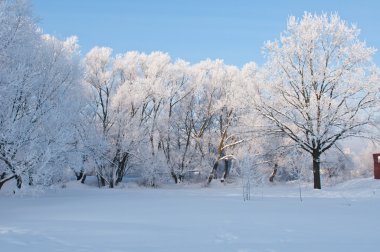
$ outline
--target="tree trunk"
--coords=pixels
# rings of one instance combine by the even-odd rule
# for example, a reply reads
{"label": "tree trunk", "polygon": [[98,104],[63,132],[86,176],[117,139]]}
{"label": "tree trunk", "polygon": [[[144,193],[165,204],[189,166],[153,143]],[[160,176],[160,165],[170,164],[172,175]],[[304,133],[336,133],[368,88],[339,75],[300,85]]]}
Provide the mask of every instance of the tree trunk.
{"label": "tree trunk", "polygon": [[86,179],[86,175],[87,176],[84,172],[83,175],[81,179],[81,183],[84,184]]}
{"label": "tree trunk", "polygon": [[97,174],[99,188],[102,187],[104,187],[106,185],[106,181],[105,180],[102,176],[98,175]]}
{"label": "tree trunk", "polygon": [[17,175],[12,175],[12,176],[7,178],[0,181],[0,190],[4,184],[8,181],[14,178],[16,179],[16,182],[17,188],[21,189],[22,184],[22,180],[21,176]]}
{"label": "tree trunk", "polygon": [[272,182],[274,182],[274,177],[276,176],[277,172],[278,168],[277,170],[278,165],[276,163],[273,170],[273,171],[270,177],[269,176],[269,181]]}
{"label": "tree trunk", "polygon": [[21,176],[17,175],[16,175],[15,179],[16,177],[16,184],[19,189],[21,189],[22,184],[22,180]]}
{"label": "tree trunk", "polygon": [[178,184],[179,182],[179,180],[177,176],[173,170],[171,171],[171,175],[174,180],[175,184]]}
{"label": "tree trunk", "polygon": [[216,179],[217,177],[217,171],[219,160],[218,160],[214,163],[212,171],[209,176],[208,180],[208,184],[211,183],[212,179]]}
{"label": "tree trunk", "polygon": [[82,171],[79,172],[79,173],[74,170],[74,171],[77,181],[81,180],[82,177],[84,172]]}
{"label": "tree trunk", "polygon": [[117,185],[121,182],[122,182],[123,177],[125,174],[126,167],[129,159],[129,154],[128,152],[124,152],[121,161],[118,162],[118,165],[116,173],[116,180],[115,185]]}
{"label": "tree trunk", "polygon": [[223,177],[221,182],[224,182],[228,176],[231,168],[232,162],[233,161],[229,159],[225,159],[224,162],[225,164]]}
{"label": "tree trunk", "polygon": [[313,167],[314,185],[314,189],[321,189],[321,185],[320,168],[320,155],[319,151],[315,150],[313,152]]}
{"label": "tree trunk", "polygon": [[34,184],[34,180],[31,172],[29,172],[29,176],[28,177],[29,181],[28,185],[29,183],[29,186],[33,186]]}
{"label": "tree trunk", "polygon": [[[0,191],[2,187],[7,181],[8,181],[14,178],[16,178],[16,175],[12,175],[12,176],[2,180],[0,180]],[[3,177],[2,175],[1,177]]]}
{"label": "tree trunk", "polygon": [[75,172],[75,176],[76,176],[78,182],[80,180],[82,184],[84,184],[86,179],[86,175],[87,176],[85,172],[84,172],[82,169],[79,173],[74,171]]}

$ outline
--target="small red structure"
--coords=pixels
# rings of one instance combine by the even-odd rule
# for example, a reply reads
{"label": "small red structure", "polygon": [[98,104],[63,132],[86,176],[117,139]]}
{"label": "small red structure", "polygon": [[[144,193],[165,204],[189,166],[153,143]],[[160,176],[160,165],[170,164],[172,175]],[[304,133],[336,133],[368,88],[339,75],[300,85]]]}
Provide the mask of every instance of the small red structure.
{"label": "small red structure", "polygon": [[380,179],[380,153],[375,153],[377,154],[373,154],[374,164],[374,178],[376,179]]}

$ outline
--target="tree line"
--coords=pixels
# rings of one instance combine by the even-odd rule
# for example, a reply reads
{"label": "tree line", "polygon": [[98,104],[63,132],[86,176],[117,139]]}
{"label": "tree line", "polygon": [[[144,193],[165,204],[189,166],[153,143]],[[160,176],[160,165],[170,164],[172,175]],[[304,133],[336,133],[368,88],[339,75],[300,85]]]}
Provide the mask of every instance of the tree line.
{"label": "tree line", "polygon": [[[82,58],[76,36],[63,41],[43,33],[34,20],[27,2],[16,0],[1,0],[0,8],[0,188],[9,181],[15,181],[18,188],[28,185],[50,185],[61,182],[71,173],[84,182],[87,175],[95,175],[100,186],[116,187],[127,174],[137,174],[145,185],[154,186],[167,182],[202,181],[209,183],[215,178],[226,179],[231,172],[238,176],[258,172],[272,180],[281,166],[287,178],[299,178],[301,171],[313,177],[314,188],[321,189],[321,170],[343,170],[340,151],[340,141],[352,137],[376,139],[379,71],[371,59],[376,50],[359,40],[359,30],[341,20],[338,15],[313,15],[306,12],[302,18],[289,17],[287,29],[279,39],[265,44],[266,63],[259,68],[253,61],[240,68],[228,65],[221,60],[205,60],[193,65],[181,59],[173,61],[167,53],[155,52],[148,54],[133,51],[114,56],[111,48],[95,47]],[[327,160],[335,160],[329,167]]]}

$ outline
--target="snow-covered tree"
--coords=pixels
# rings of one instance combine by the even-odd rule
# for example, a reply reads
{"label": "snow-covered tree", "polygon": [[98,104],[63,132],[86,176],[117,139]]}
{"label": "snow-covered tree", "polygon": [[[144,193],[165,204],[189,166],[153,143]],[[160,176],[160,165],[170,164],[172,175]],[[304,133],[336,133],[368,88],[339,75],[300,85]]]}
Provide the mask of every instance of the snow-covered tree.
{"label": "snow-covered tree", "polygon": [[255,106],[258,112],[280,131],[284,133],[305,151],[311,154],[313,162],[314,188],[321,189],[320,172],[321,155],[335,145],[338,141],[351,137],[369,136],[367,130],[374,118],[372,110],[376,103],[377,86],[379,82],[378,74],[372,62],[371,58],[375,51],[359,40],[359,29],[354,26],[349,26],[336,15],[313,15],[306,12],[301,20],[291,16],[288,21],[287,29],[282,35],[279,41],[267,42],[265,46],[267,61],[264,67],[262,84],[258,86],[259,98],[255,100]]}
{"label": "snow-covered tree", "polygon": [[81,93],[80,80],[80,71],[76,38],[70,38],[65,41],[61,41],[51,36],[43,35],[35,23],[30,13],[30,9],[26,1],[0,1],[0,101],[0,188],[5,182],[16,178],[19,189],[25,180],[31,185],[36,183],[49,184],[59,181],[67,160],[61,154],[71,147],[73,136],[71,129],[77,113],[80,109],[79,97]]}
{"label": "snow-covered tree", "polygon": [[89,107],[92,109],[88,124],[92,123],[95,124],[95,135],[89,136],[90,140],[87,139],[88,143],[92,140],[94,144],[87,146],[94,162],[96,165],[96,173],[99,179],[99,183],[103,186],[107,185],[112,188],[120,182],[124,174],[124,170],[128,159],[128,153],[121,148],[123,144],[116,123],[118,123],[117,112],[112,106],[115,95],[120,84],[118,80],[117,75],[113,67],[114,58],[112,56],[112,49],[95,47],[86,55],[84,63],[85,71],[85,82],[89,88]]}
{"label": "snow-covered tree", "polygon": [[120,85],[117,91],[114,106],[115,111],[117,111],[118,118],[122,120],[122,127],[119,127],[125,136],[125,141],[129,141],[129,146],[139,150],[133,155],[139,159],[140,174],[142,174],[148,184],[155,186],[162,175],[167,174],[165,160],[162,150],[161,139],[165,127],[162,122],[164,108],[170,90],[167,86],[168,80],[168,71],[172,64],[169,55],[161,52],[154,52],[148,55],[136,52],[130,52],[123,55],[118,56],[114,68],[119,73]]}
{"label": "snow-covered tree", "polygon": [[160,178],[168,174],[167,170],[169,163],[168,130],[171,126],[173,107],[178,103],[177,96],[184,77],[181,68],[175,66],[167,54],[159,52],[154,52],[148,55],[136,52],[131,52],[113,57],[110,48],[94,48],[87,55],[85,60],[86,80],[91,91],[90,102],[99,134],[92,139],[98,138],[98,142],[103,142],[102,149],[93,147],[93,159],[97,160],[98,165],[97,172],[102,181],[112,187],[120,182],[125,174],[128,165],[133,161],[135,168],[138,167],[138,171],[146,180],[148,184],[155,185]]}
{"label": "snow-covered tree", "polygon": [[167,67],[165,82],[163,88],[167,91],[166,98],[163,105],[163,113],[160,122],[160,145],[166,159],[167,165],[170,171],[171,176],[176,184],[177,183],[181,182],[187,172],[192,169],[191,163],[193,154],[191,150],[191,145],[192,141],[191,136],[192,130],[190,118],[190,110],[189,110],[194,91],[190,67],[188,63],[182,60],[178,60]]}
{"label": "snow-covered tree", "polygon": [[193,114],[194,121],[193,126],[194,136],[197,141],[197,145],[200,151],[211,164],[212,168],[208,181],[209,182],[216,177],[218,168],[221,161],[224,161],[224,166],[223,179],[227,178],[231,164],[231,161],[234,157],[232,149],[238,144],[242,142],[237,132],[234,132],[234,126],[238,126],[239,116],[241,112],[241,103],[239,102],[242,88],[241,72],[236,67],[225,65],[222,60],[206,60],[201,62],[193,67],[195,77],[196,87],[195,99],[197,106]]}

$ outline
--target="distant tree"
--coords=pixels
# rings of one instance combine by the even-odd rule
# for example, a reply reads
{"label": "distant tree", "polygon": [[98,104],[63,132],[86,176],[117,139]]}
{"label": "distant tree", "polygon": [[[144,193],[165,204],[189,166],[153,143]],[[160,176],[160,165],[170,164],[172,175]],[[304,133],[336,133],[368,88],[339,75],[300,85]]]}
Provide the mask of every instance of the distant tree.
{"label": "distant tree", "polygon": [[166,70],[163,88],[167,92],[165,96],[166,97],[163,104],[163,111],[159,125],[160,145],[165,157],[167,165],[170,171],[170,174],[176,184],[184,180],[185,175],[191,167],[190,163],[193,154],[191,150],[192,142],[191,136],[192,134],[192,126],[190,118],[190,112],[191,104],[194,92],[194,88],[189,64],[182,60],[177,60],[177,61],[169,65]]}
{"label": "distant tree", "polygon": [[299,20],[292,16],[288,20],[287,29],[282,35],[279,41],[265,43],[265,51],[268,58],[262,73],[263,77],[262,82],[258,89],[258,95],[255,100],[255,106],[260,115],[268,120],[275,131],[281,131],[312,156],[313,163],[314,189],[321,189],[320,169],[321,155],[332,147],[339,141],[351,137],[369,137],[371,132],[367,130],[373,121],[374,117],[372,110],[376,105],[376,96],[379,82],[378,73],[372,62],[371,58],[376,50],[368,47],[358,39],[359,29],[354,26],[349,26],[335,14],[329,16],[325,14],[319,16],[307,13]]}
{"label": "distant tree", "polygon": [[240,138],[239,134],[234,130],[239,123],[239,116],[242,110],[241,95],[243,88],[242,84],[241,73],[238,68],[224,64],[223,60],[205,60],[193,66],[196,90],[195,95],[195,104],[192,116],[193,133],[198,149],[203,156],[209,159],[212,167],[208,180],[209,184],[213,178],[217,178],[217,171],[221,162],[225,163],[222,178],[222,182],[228,176],[232,160],[235,158],[232,151],[235,146],[243,142]]}
{"label": "distant tree", "polygon": [[[163,150],[162,139],[168,125],[163,123],[165,115],[165,106],[168,101],[171,89],[169,85],[170,81],[169,73],[172,66],[171,58],[168,54],[160,52],[153,52],[149,54],[134,52],[129,52],[123,55],[119,55],[115,61],[114,68],[117,72],[119,77],[120,83],[113,105],[114,110],[117,111],[116,117],[119,123],[116,123],[117,128],[122,133],[124,142],[139,160],[138,164],[140,173],[144,178],[146,184],[153,186],[157,186],[161,178],[168,174]],[[138,153],[134,150],[138,149]]]}
{"label": "distant tree", "polygon": [[118,111],[113,108],[113,100],[120,85],[120,81],[114,68],[114,59],[112,56],[112,49],[103,47],[95,47],[87,54],[84,61],[85,75],[84,79],[89,88],[89,105],[91,108],[89,121],[94,123],[96,127],[95,130],[96,134],[91,136],[87,135],[93,142],[94,144],[88,146],[90,152],[96,166],[96,172],[101,186],[107,185],[112,188],[119,183],[124,175],[124,171],[128,161],[129,153],[123,148],[122,133],[118,127]]}
{"label": "distant tree", "polygon": [[111,48],[99,48],[95,47],[85,57],[85,81],[90,90],[89,95],[89,104],[92,109],[92,115],[89,119],[95,123],[97,134],[93,136],[87,135],[87,137],[101,144],[91,146],[92,157],[97,164],[97,173],[103,186],[107,184],[112,187],[121,182],[132,159],[136,160],[135,167],[139,167],[138,171],[145,179],[147,184],[155,186],[160,178],[168,174],[167,169],[171,164],[173,144],[170,139],[172,134],[174,111],[174,106],[178,105],[181,100],[182,95],[181,87],[187,81],[183,71],[187,65],[176,64],[172,63],[169,55],[161,52],[154,52],[149,55],[137,52],[130,52],[113,57]]}

